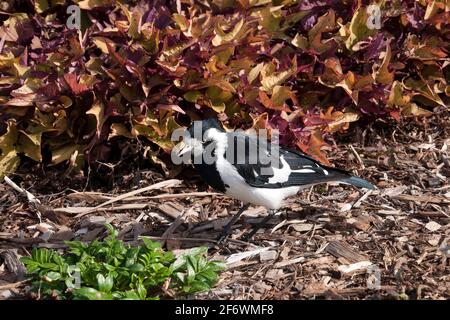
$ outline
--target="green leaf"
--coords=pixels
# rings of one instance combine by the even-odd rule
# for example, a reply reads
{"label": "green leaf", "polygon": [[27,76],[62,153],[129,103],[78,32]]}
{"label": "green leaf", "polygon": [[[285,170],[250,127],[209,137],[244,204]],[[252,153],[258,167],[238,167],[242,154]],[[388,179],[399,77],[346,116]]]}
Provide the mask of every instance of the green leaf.
{"label": "green leaf", "polygon": [[387,85],[392,84],[392,83],[394,79],[394,72],[390,71],[389,71],[388,67],[391,59],[391,49],[389,44],[388,43],[386,50],[383,61],[379,69],[376,74],[375,79],[378,83],[384,84]]}
{"label": "green leaf", "polygon": [[324,32],[328,32],[332,30],[335,26],[335,11],[331,10],[319,18],[318,21],[314,26],[308,33],[309,47],[319,54],[323,53],[327,51],[332,47],[332,43],[333,39],[322,40],[322,35]]}
{"label": "green leaf", "polygon": [[133,264],[128,267],[130,271],[135,272],[140,272],[144,270],[144,268],[142,264]]}
{"label": "green leaf", "polygon": [[106,7],[111,6],[111,5],[113,1],[111,0],[83,0],[78,2],[78,6],[82,9],[86,10],[90,10],[101,7]]}
{"label": "green leaf", "polygon": [[302,50],[307,50],[309,47],[308,39],[298,33],[297,33],[295,37],[292,39],[291,43],[298,48]]}
{"label": "green leaf", "polygon": [[141,300],[140,295],[139,297],[138,293],[133,290],[129,290],[131,291],[127,291],[124,293],[118,293],[118,295],[119,299],[128,300]]}
{"label": "green leaf", "polygon": [[186,100],[193,103],[196,103],[198,99],[202,96],[201,92],[197,90],[193,90],[195,91],[190,91],[186,92],[183,96],[185,99]]}
{"label": "green leaf", "polygon": [[[207,247],[194,248],[177,259],[182,262],[176,266],[173,253],[163,251],[160,244],[144,238],[144,246],[132,247],[125,245],[122,241],[117,239],[117,230],[108,224],[109,236],[103,241],[95,240],[88,244],[77,241],[70,241],[66,242],[70,249],[68,253],[63,255],[56,251],[43,248],[33,249],[30,257],[21,258],[35,285],[32,290],[39,291],[43,297],[49,297],[58,294],[61,299],[83,299],[94,300],[125,299],[142,300],[158,298],[163,293],[158,290],[164,282],[171,278],[172,288],[181,295],[207,290],[217,281],[219,269],[214,262],[207,261]],[[84,287],[76,288],[79,279]],[[148,297],[148,292],[156,293]],[[179,273],[173,273],[176,267]],[[78,280],[74,276],[80,276]]]}
{"label": "green leaf", "polygon": [[11,173],[15,171],[19,164],[19,159],[15,145],[17,141],[18,135],[17,131],[14,125],[10,121],[7,124],[7,130],[5,134],[0,137],[0,181],[3,181],[4,176]]}
{"label": "green leaf", "polygon": [[297,69],[297,63],[295,57],[292,62],[292,68],[279,72],[275,72],[275,66],[271,63],[266,64],[261,71],[262,78],[261,82],[263,90],[272,94],[272,90],[275,86],[283,84],[285,81],[295,74]]}
{"label": "green leaf", "polygon": [[59,280],[61,278],[61,274],[57,272],[51,271],[46,274],[44,278],[45,278],[47,282],[48,281],[50,282]]}
{"label": "green leaf", "polygon": [[444,107],[446,107],[446,105],[442,100],[438,94],[434,91],[430,85],[430,83],[427,83],[421,80],[416,80],[412,78],[414,77],[407,77],[403,82],[404,87],[409,90],[415,91],[416,96],[417,95],[421,95],[434,102]]}
{"label": "green leaf", "polygon": [[42,162],[41,147],[41,141],[42,131],[34,133],[28,133],[20,129],[20,133],[18,141],[18,152],[23,153],[30,158],[38,162]]}
{"label": "green leaf", "polygon": [[77,300],[113,300],[113,296],[112,294],[99,291],[93,288],[87,287],[81,287],[83,288],[75,289],[73,290],[74,298]]}
{"label": "green leaf", "polygon": [[254,80],[256,80],[264,66],[264,63],[262,62],[258,64],[253,68],[251,69],[248,75],[248,80],[250,84],[253,83]]}
{"label": "green leaf", "polygon": [[51,151],[52,152],[52,164],[58,164],[63,162],[69,160],[74,153],[78,150],[79,150],[79,146],[75,144],[68,144]]}
{"label": "green leaf", "polygon": [[140,281],[137,286],[137,292],[139,296],[139,298],[144,301],[147,296],[147,291],[146,289]]}
{"label": "green leaf", "polygon": [[35,7],[36,12],[40,14],[41,13],[45,11],[49,8],[49,4],[47,0],[36,0],[34,1]]}
{"label": "green leaf", "polygon": [[113,278],[111,275],[109,275],[105,278],[102,274],[98,274],[97,277],[97,281],[99,290],[106,293],[110,292],[114,285]]}
{"label": "green leaf", "polygon": [[369,29],[367,24],[368,20],[368,15],[366,7],[360,7],[354,14],[349,26],[349,30],[350,34],[345,43],[346,47],[351,50],[353,50],[353,46],[358,42],[374,34],[378,31],[375,29]]}
{"label": "green leaf", "polygon": [[282,17],[281,12],[281,10],[283,6],[278,6],[276,7],[266,7],[260,10],[259,11],[258,13],[261,18],[261,25],[268,31],[272,34],[274,34],[279,35],[280,27],[280,22]]}
{"label": "green leaf", "polygon": [[273,88],[272,96],[271,99],[275,107],[279,107],[283,105],[284,105],[285,101],[290,98],[291,94],[293,94],[289,87],[285,86],[278,86],[278,85]]}
{"label": "green leaf", "polygon": [[212,40],[212,44],[215,46],[218,46],[232,41],[236,39],[239,35],[243,33],[244,19],[240,19],[233,27],[231,31],[227,33],[223,31],[224,23],[217,23],[214,30],[215,32],[215,36]]}

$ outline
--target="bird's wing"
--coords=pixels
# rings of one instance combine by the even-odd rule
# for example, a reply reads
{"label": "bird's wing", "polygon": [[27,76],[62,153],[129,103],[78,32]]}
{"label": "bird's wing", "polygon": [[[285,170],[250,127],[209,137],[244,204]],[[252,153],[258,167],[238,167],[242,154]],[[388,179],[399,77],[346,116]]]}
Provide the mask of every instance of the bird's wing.
{"label": "bird's wing", "polygon": [[322,165],[313,159],[299,152],[283,148],[252,136],[235,133],[228,133],[228,144],[226,156],[228,161],[232,163],[236,168],[238,173],[242,176],[249,185],[260,188],[282,188],[292,186],[303,186],[316,184],[331,181],[337,181],[349,178],[351,175],[342,170],[326,167]]}

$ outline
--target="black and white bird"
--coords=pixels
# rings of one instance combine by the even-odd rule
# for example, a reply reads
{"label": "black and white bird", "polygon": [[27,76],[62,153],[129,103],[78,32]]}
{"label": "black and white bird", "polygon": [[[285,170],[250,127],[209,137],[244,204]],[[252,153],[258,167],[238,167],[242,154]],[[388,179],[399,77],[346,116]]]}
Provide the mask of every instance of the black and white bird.
{"label": "black and white bird", "polygon": [[173,150],[174,154],[179,157],[188,156],[192,162],[194,166],[208,185],[230,197],[241,201],[245,204],[226,226],[222,236],[226,236],[229,232],[231,226],[247,208],[249,204],[264,206],[270,211],[263,224],[282,206],[284,199],[297,194],[300,190],[314,185],[329,182],[334,182],[350,184],[359,188],[374,189],[372,184],[343,170],[325,166],[313,159],[297,151],[291,150],[252,135],[248,135],[242,132],[226,132],[214,118],[201,121],[196,121],[187,129],[185,137]]}

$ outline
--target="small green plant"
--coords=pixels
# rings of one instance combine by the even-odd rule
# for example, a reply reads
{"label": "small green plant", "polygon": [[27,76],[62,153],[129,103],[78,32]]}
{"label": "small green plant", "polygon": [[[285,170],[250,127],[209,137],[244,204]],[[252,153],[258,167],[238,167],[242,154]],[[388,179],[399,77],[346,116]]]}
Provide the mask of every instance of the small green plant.
{"label": "small green plant", "polygon": [[142,300],[157,299],[164,295],[163,286],[171,290],[177,295],[186,295],[208,290],[217,282],[219,273],[224,267],[223,262],[207,260],[207,248],[202,247],[193,249],[188,253],[176,257],[173,253],[163,251],[159,243],[144,238],[142,246],[132,247],[117,239],[117,231],[110,225],[106,225],[110,234],[104,241],[95,240],[89,244],[77,241],[65,242],[69,247],[69,251],[62,255],[56,251],[43,248],[33,249],[31,256],[21,258],[33,282],[33,291],[43,298],[100,300],[125,299]]}

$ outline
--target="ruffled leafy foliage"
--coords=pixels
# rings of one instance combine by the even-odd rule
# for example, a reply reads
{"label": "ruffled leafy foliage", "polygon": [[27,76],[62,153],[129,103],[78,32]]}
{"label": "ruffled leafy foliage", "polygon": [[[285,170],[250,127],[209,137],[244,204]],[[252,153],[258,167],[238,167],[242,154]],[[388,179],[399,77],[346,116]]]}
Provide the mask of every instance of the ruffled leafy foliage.
{"label": "ruffled leafy foliage", "polygon": [[[175,0],[171,1],[59,0],[7,0],[0,2],[0,177],[17,168],[20,153],[36,161],[54,165],[68,161],[73,165],[110,160],[112,147],[118,139],[138,139],[147,147],[147,154],[155,161],[172,148],[171,132],[195,119],[216,116],[228,127],[280,129],[282,143],[296,147],[327,163],[322,150],[326,143],[324,137],[346,130],[352,122],[383,117],[426,116],[448,105],[450,100],[449,37],[450,3],[443,0],[371,1],[269,0]],[[79,30],[68,28],[67,6],[77,4],[81,13]]]}

